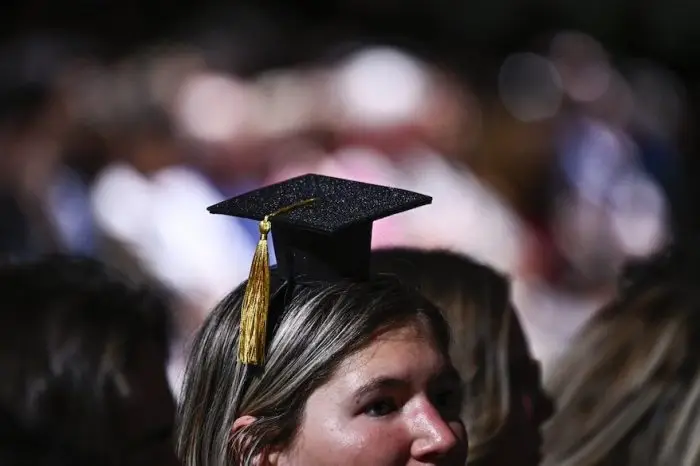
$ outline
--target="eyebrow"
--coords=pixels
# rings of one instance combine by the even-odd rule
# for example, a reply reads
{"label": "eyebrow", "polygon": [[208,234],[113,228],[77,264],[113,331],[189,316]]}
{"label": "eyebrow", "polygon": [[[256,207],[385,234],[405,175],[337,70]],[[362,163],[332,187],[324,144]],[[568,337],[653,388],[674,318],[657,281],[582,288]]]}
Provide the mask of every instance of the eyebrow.
{"label": "eyebrow", "polygon": [[355,391],[354,396],[355,402],[359,404],[363,397],[371,393],[382,390],[393,389],[404,389],[408,387],[409,383],[405,380],[393,377],[378,377],[363,385]]}
{"label": "eyebrow", "polygon": [[[410,383],[403,379],[395,377],[388,377],[384,376],[373,379],[366,383],[356,390],[353,396],[355,403],[359,404],[364,397],[373,392],[384,390],[394,390],[405,389],[409,387]],[[444,383],[453,383],[461,387],[462,381],[458,371],[453,367],[448,367],[435,376],[429,381],[429,385]]]}

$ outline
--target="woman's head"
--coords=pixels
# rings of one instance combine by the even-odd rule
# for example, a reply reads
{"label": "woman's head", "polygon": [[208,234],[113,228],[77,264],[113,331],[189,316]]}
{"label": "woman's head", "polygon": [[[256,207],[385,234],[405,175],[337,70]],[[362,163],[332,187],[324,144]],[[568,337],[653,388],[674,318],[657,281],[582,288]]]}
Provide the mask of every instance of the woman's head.
{"label": "woman's head", "polygon": [[700,263],[696,252],[678,249],[665,252],[623,274],[623,288],[616,299],[603,308],[584,329],[560,361],[548,384],[556,400],[558,410],[546,432],[546,464],[567,466],[588,465],[644,466],[697,464],[700,460],[700,443],[697,439],[700,431],[700,350],[700,327],[698,317],[700,310],[700,294],[697,289]]}
{"label": "woman's head", "polygon": [[30,262],[6,264],[0,267],[0,389],[0,431],[0,464],[56,464],[69,458],[73,464],[126,465],[177,464],[172,435],[176,408],[165,377],[169,343],[167,305],[160,297],[147,290],[135,288],[93,260],[63,257],[52,257]]}
{"label": "woman's head", "polygon": [[374,280],[365,282],[305,285],[297,287],[279,315],[269,338],[264,368],[245,367],[236,361],[243,286],[239,287],[215,309],[201,330],[192,349],[184,391],[179,446],[181,457],[187,466],[272,464],[289,465],[354,465],[419,464],[462,465],[466,454],[466,440],[459,420],[460,390],[459,378],[450,363],[448,354],[449,338],[448,329],[439,312],[419,296],[408,291],[393,280]]}
{"label": "woman's head", "polygon": [[461,413],[468,430],[470,443],[469,462],[475,464],[511,464],[516,454],[518,464],[537,464],[541,440],[539,427],[551,414],[551,403],[542,391],[538,364],[531,357],[521,328],[509,299],[509,285],[507,280],[491,268],[454,253],[413,249],[388,249],[373,251],[373,268],[375,272],[395,275],[407,284],[416,288],[443,311],[452,331],[454,341],[451,350],[452,361],[466,383],[466,395]]}

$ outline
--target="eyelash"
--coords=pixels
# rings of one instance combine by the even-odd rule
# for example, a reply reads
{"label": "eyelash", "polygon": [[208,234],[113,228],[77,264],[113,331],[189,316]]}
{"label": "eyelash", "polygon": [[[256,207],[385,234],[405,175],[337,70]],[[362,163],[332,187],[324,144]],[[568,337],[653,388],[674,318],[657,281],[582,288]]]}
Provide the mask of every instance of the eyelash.
{"label": "eyelash", "polygon": [[[363,410],[363,414],[368,415],[366,416],[377,418],[389,416],[398,410],[398,405],[393,399],[389,398],[384,398],[382,399],[376,400],[368,404]],[[383,410],[380,408],[387,408],[387,410]]]}
{"label": "eyelash", "polygon": [[[444,414],[454,414],[458,415],[462,404],[462,390],[459,388],[447,388],[435,394],[431,401],[437,409]],[[366,405],[363,410],[363,414],[370,417],[377,418],[385,417],[391,415],[399,409],[399,405],[394,399],[386,397],[376,400]]]}

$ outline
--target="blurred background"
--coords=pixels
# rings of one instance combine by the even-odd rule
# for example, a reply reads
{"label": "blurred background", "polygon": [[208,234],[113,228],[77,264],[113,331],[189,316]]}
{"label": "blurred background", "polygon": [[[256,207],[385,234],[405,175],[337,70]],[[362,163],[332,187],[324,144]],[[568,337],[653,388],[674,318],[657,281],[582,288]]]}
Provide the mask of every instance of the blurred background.
{"label": "blurred background", "polygon": [[485,2],[446,0],[284,0],[222,2],[106,0],[29,0],[0,6],[4,25],[0,46],[0,255],[27,256],[59,251],[95,256],[144,280],[165,285],[177,299],[178,338],[171,363],[171,384],[177,388],[186,341],[214,303],[247,276],[257,236],[256,222],[209,216],[206,207],[226,197],[297,175],[312,172],[411,189],[434,196],[434,205],[376,223],[374,244],[447,248],[471,255],[513,277],[513,295],[533,351],[546,369],[599,304],[609,298],[619,266],[626,258],[652,253],[671,237],[698,233],[698,110],[699,99],[700,3],[687,0],[650,1],[638,0],[492,0]]}

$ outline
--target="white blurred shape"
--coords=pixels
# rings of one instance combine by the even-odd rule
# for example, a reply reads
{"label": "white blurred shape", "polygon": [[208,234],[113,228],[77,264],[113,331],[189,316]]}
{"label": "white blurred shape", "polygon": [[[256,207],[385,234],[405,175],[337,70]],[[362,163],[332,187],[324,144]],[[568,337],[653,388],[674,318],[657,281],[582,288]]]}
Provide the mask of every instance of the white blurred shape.
{"label": "white blurred shape", "polygon": [[176,119],[185,133],[194,138],[209,142],[224,142],[243,130],[252,101],[247,88],[243,85],[225,76],[209,73],[202,73],[191,77],[183,84],[176,102]]}
{"label": "white blurred shape", "polygon": [[613,230],[626,255],[643,256],[655,252],[663,243],[666,233],[666,227],[667,207],[665,198],[661,190],[653,180],[641,172],[632,172],[627,174],[614,185],[610,194],[610,217]]}
{"label": "white blurred shape", "polygon": [[404,156],[398,170],[395,186],[427,194],[433,197],[433,204],[427,208],[416,209],[400,216],[408,228],[410,245],[426,248],[445,248],[468,255],[491,266],[505,274],[512,275],[517,273],[522,251],[524,232],[520,221],[505,201],[491,188],[465,167],[453,166],[437,153],[419,147]]}
{"label": "white blurred shape", "polygon": [[596,312],[608,299],[607,294],[573,294],[564,290],[558,289],[542,281],[521,280],[516,277],[513,281],[512,296],[515,311],[518,315],[533,355],[541,363],[543,380],[546,380],[556,367],[557,360],[570,346],[576,335]]}
{"label": "white blurred shape", "polygon": [[560,109],[562,98],[562,86],[560,76],[552,63],[542,56],[532,53],[522,53],[512,55],[505,60],[500,70],[499,77],[499,91],[502,101],[507,109],[515,118],[526,122],[537,121],[555,116]]}
{"label": "white blurred shape", "polygon": [[103,232],[125,245],[141,262],[148,272],[192,303],[205,309],[209,309],[247,276],[250,260],[254,247],[246,231],[238,224],[230,219],[209,215],[203,207],[220,201],[221,196],[211,187],[207,180],[188,168],[176,167],[165,169],[148,179],[126,164],[114,164],[103,171],[95,184],[92,194],[92,207],[96,222]]}
{"label": "white blurred shape", "polygon": [[621,134],[614,131],[607,125],[592,119],[584,119],[576,141],[574,141],[566,157],[565,170],[568,180],[577,190],[579,195],[595,205],[602,204],[612,182],[617,173],[628,160],[626,142]]}
{"label": "white blurred shape", "polygon": [[342,67],[338,76],[337,91],[345,112],[353,123],[364,125],[386,125],[399,123],[413,116],[422,104],[427,91],[427,79],[425,70],[422,64],[399,50],[388,48],[376,48],[361,52],[353,57]]}

